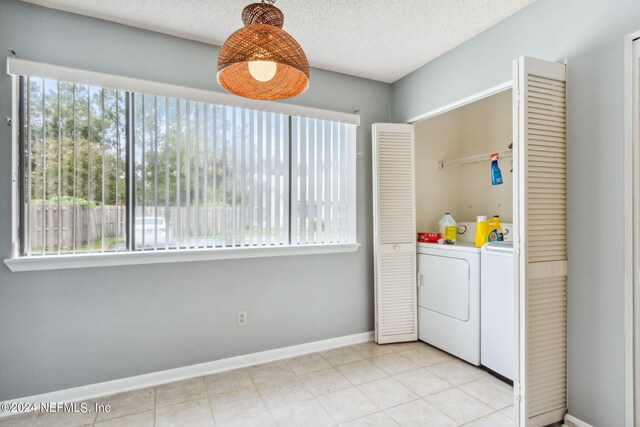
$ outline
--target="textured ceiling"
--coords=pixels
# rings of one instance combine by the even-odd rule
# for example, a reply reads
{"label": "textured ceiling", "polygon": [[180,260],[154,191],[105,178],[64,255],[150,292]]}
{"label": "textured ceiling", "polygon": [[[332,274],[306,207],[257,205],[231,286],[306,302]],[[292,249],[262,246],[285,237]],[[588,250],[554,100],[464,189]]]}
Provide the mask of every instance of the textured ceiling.
{"label": "textured ceiling", "polygon": [[[307,54],[310,64],[315,67],[391,83],[492,26],[536,0],[334,0],[320,1],[298,0],[279,0],[276,4],[285,14],[285,30],[297,39]],[[228,35],[242,26],[241,11],[250,0],[24,0],[32,3],[218,45],[222,44]]]}

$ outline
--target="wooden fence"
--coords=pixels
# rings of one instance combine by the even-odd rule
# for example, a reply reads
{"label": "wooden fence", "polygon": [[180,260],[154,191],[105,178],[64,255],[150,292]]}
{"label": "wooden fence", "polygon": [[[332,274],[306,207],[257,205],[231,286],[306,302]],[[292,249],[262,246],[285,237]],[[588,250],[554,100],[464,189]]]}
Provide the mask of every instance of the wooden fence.
{"label": "wooden fence", "polygon": [[82,206],[48,204],[44,205],[39,204],[26,207],[30,248],[30,252],[40,252],[44,246],[47,251],[67,251],[81,248],[107,237],[124,237],[126,228],[126,208],[118,206],[90,207]]}
{"label": "wooden fence", "polygon": [[[83,251],[96,242],[111,238],[109,244],[115,244],[116,239],[125,242],[126,230],[126,207],[122,206],[87,207],[68,205],[61,205],[59,210],[56,204],[26,206],[30,248],[27,249],[32,253],[41,252],[44,246],[47,252],[78,250]],[[176,240],[179,236],[183,239],[189,236],[206,236],[221,235],[224,229],[231,230],[235,222],[236,230],[240,231],[243,208],[219,207],[179,208],[161,206],[156,209],[152,207],[141,208],[136,209],[136,218],[157,216],[166,220],[169,240]]]}

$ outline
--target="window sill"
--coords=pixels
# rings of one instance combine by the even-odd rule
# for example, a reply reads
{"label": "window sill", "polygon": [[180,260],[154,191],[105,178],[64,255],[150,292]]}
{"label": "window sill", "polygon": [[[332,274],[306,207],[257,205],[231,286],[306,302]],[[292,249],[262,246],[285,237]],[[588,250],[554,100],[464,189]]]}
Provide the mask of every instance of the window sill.
{"label": "window sill", "polygon": [[100,267],[147,264],[237,259],[266,257],[305,255],[355,252],[360,247],[359,243],[348,244],[313,245],[305,246],[257,247],[247,247],[216,249],[199,249],[167,251],[155,251],[95,254],[35,256],[5,259],[4,262],[12,272]]}

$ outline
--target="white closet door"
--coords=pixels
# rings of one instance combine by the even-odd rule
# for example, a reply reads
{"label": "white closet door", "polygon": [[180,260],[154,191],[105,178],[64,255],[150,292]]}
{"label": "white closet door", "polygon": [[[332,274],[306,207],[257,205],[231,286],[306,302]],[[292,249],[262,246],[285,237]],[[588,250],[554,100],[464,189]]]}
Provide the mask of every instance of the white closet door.
{"label": "white closet door", "polygon": [[515,386],[517,398],[517,413],[520,426],[542,426],[562,420],[567,407],[567,220],[566,129],[566,65],[523,57],[514,62],[514,173],[515,185],[514,216],[517,291],[516,296],[516,318],[520,322],[516,334],[519,347]]}
{"label": "white closet door", "polygon": [[373,162],[375,289],[375,337],[377,343],[387,343],[417,340],[416,260],[415,196],[414,143],[414,130],[412,125],[398,124],[373,124]]}
{"label": "white closet door", "polygon": [[631,105],[625,107],[630,110],[631,132],[632,144],[629,156],[632,183],[631,188],[631,225],[627,228],[632,234],[632,270],[627,273],[632,279],[631,301],[629,301],[633,327],[631,356],[633,376],[627,380],[632,390],[633,400],[632,408],[628,408],[627,422],[635,421],[635,425],[640,426],[640,318],[637,314],[640,307],[640,212],[638,208],[640,201],[640,36],[633,41],[631,54],[632,70],[626,90],[632,90]]}

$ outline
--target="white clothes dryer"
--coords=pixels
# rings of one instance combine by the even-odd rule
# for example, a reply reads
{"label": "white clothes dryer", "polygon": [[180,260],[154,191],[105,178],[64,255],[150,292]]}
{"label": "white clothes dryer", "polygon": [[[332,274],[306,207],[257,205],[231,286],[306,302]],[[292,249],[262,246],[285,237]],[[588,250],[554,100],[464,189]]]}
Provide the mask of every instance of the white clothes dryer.
{"label": "white clothes dryer", "polygon": [[480,249],[469,243],[462,242],[452,245],[417,243],[418,277],[418,335],[419,339],[454,355],[475,365],[480,365]]}

